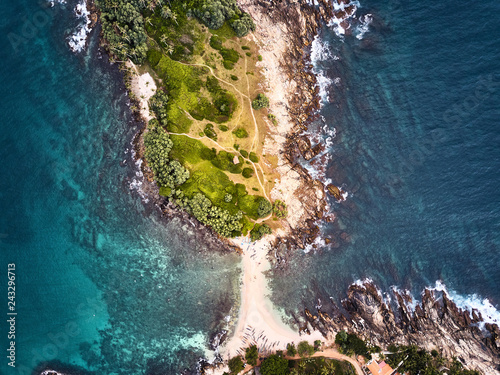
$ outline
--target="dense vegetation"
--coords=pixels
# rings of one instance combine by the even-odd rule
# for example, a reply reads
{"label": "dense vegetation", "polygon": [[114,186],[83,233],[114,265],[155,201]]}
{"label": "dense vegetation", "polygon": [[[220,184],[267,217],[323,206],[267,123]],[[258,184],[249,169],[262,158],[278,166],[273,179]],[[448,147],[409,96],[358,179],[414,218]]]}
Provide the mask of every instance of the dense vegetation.
{"label": "dense vegetation", "polygon": [[[242,37],[255,29],[255,25],[250,16],[239,9],[235,0],[169,0],[167,5],[160,0],[149,2],[142,0],[95,0],[100,10],[103,34],[109,45],[110,52],[120,60],[124,61],[130,59],[136,63],[142,63],[146,58],[148,52],[146,28],[155,26],[151,16],[158,16],[167,20],[172,24],[178,25],[184,23],[188,17],[195,16],[211,29],[219,29],[227,21],[237,37]],[[171,55],[180,51],[168,50]]]}
{"label": "dense vegetation", "polygon": [[257,364],[258,354],[258,350],[256,345],[249,346],[251,347],[246,348],[245,358],[248,364],[252,366],[254,366]]}
{"label": "dense vegetation", "polygon": [[229,368],[231,372],[231,374],[235,375],[242,371],[244,367],[243,363],[240,357],[238,356],[231,358],[228,363]]}
{"label": "dense vegetation", "polygon": [[327,359],[322,357],[316,358],[306,358],[290,362],[289,366],[291,366],[287,374],[294,375],[355,375],[356,373],[351,364],[345,361],[339,361]]}
{"label": "dense vegetation", "polygon": [[437,375],[446,373],[449,375],[480,375],[480,373],[476,371],[464,369],[462,365],[458,360],[454,359],[450,362],[440,356],[438,352],[434,350],[430,353],[415,346],[398,346],[392,345],[387,349],[394,354],[386,355],[385,361],[395,369],[401,361],[403,364],[397,370],[402,373],[407,371],[409,375],[415,375],[419,374],[426,375]]}
{"label": "dense vegetation", "polygon": [[273,354],[267,358],[263,361],[260,367],[260,371],[262,375],[284,375],[288,374],[288,360],[277,354]]}
{"label": "dense vegetation", "polygon": [[344,331],[341,331],[336,335],[335,342],[339,347],[340,352],[348,355],[352,354],[361,355],[368,359],[371,359],[371,355],[367,346],[364,341],[354,334],[349,334]]}
{"label": "dense vegetation", "polygon": [[[222,236],[231,237],[253,233],[253,238],[259,238],[272,231],[268,225],[256,225],[255,221],[267,214],[271,203],[251,191],[260,191],[256,186],[255,169],[245,165],[250,163],[246,158],[258,163],[259,158],[255,152],[240,154],[236,145],[233,154],[227,145],[228,138],[250,138],[243,119],[240,124],[230,123],[239,105],[237,98],[224,80],[238,81],[239,70],[233,68],[241,65],[242,54],[237,39],[254,30],[255,26],[250,16],[239,9],[236,0],[155,0],[148,2],[141,0],[96,0],[101,16],[104,37],[110,52],[115,60],[124,61],[131,60],[137,64],[145,64],[139,70],[146,69],[154,76],[158,89],[149,101],[150,112],[153,117],[144,136],[145,158],[154,175],[160,194],[176,205],[184,209]],[[230,76],[225,69],[233,69]],[[242,51],[250,51],[249,46]],[[240,120],[242,111],[238,111]]]}

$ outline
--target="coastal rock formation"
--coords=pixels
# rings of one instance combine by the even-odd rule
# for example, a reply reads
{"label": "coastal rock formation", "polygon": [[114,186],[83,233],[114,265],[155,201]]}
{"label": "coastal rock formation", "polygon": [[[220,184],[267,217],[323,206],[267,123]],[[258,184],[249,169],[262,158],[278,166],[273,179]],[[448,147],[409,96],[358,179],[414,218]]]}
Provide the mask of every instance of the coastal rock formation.
{"label": "coastal rock formation", "polygon": [[323,332],[344,330],[355,333],[375,345],[386,347],[391,344],[408,345],[413,344],[430,351],[434,349],[439,350],[444,357],[456,357],[466,368],[478,370],[485,374],[500,374],[500,330],[496,324],[484,323],[480,312],[473,309],[472,312],[462,310],[450,299],[446,292],[426,288],[421,296],[422,302],[411,308],[413,303],[412,296],[408,292],[392,291],[392,305],[370,280],[351,285],[341,307],[334,305],[330,316],[327,312],[318,311],[316,316],[305,310],[304,317],[316,328]]}

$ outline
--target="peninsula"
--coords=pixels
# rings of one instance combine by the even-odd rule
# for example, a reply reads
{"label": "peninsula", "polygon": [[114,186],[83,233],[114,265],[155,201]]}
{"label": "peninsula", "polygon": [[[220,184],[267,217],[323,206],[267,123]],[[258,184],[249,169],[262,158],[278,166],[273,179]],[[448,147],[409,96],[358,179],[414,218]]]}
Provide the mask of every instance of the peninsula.
{"label": "peninsula", "polygon": [[[372,336],[347,320],[335,320],[320,311],[317,317],[306,310],[300,333],[287,326],[269,301],[265,273],[271,266],[267,255],[281,249],[315,247],[319,232],[317,219],[330,219],[326,195],[327,190],[337,199],[342,199],[342,192],[335,186],[325,187],[321,181],[313,179],[298,162],[299,158],[312,159],[322,151],[321,144],[313,145],[303,134],[319,109],[318,87],[308,59],[307,50],[321,23],[333,19],[342,26],[357,9],[347,0],[332,4],[322,1],[315,5],[304,2],[287,2],[276,4],[270,1],[244,0],[167,1],[133,2],[116,8],[111,0],[96,0],[102,24],[103,40],[114,61],[124,64],[133,107],[145,121],[145,127],[136,140],[136,154],[147,182],[146,193],[171,209],[185,211],[242,254],[243,275],[239,315],[226,342],[216,348],[223,362],[205,371],[226,372],[228,362],[231,373],[237,373],[234,358],[245,358],[251,367],[265,362],[249,359],[249,351],[257,350],[259,357],[269,357],[287,351],[288,359],[295,361],[294,344],[302,343],[302,354],[349,361],[357,373],[362,374],[361,366],[373,355],[383,358],[380,346],[366,344],[352,333],[348,336],[344,329],[366,338]],[[485,370],[485,357],[477,359],[472,351],[467,351],[466,363],[473,364],[471,368]],[[456,374],[476,374],[467,371],[458,366]],[[451,357],[458,353],[456,349],[443,351]],[[345,356],[340,352],[356,354],[354,358]],[[367,294],[373,295],[371,287],[366,286]],[[386,346],[386,338],[376,342]],[[488,356],[495,352],[489,345]]]}

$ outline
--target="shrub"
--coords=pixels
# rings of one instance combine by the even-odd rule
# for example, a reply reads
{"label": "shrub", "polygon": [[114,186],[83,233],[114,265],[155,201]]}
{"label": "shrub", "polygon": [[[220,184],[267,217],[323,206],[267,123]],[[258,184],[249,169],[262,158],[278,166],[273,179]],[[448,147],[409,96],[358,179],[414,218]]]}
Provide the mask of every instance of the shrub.
{"label": "shrub", "polygon": [[262,61],[263,59],[262,55],[258,55],[258,61]]}
{"label": "shrub", "polygon": [[219,126],[219,130],[222,130],[220,131],[225,132],[229,130],[228,126],[224,125],[219,125],[218,128]]}
{"label": "shrub", "polygon": [[249,135],[247,131],[244,128],[240,127],[236,128],[238,129],[233,130],[233,134],[238,138],[247,138]]}
{"label": "shrub", "polygon": [[242,174],[244,178],[251,178],[253,176],[254,172],[255,171],[251,168],[247,168],[249,167],[243,169]]}
{"label": "shrub", "polygon": [[249,155],[247,151],[243,150],[240,150],[240,153],[243,157],[248,158]]}
{"label": "shrub", "polygon": [[217,50],[221,50],[223,47],[223,39],[218,36],[214,35],[210,38],[209,44],[211,47]]}
{"label": "shrub", "polygon": [[242,46],[241,48],[244,50],[250,50],[250,47],[248,46]]}
{"label": "shrub", "polygon": [[237,374],[243,370],[244,366],[242,361],[240,357],[238,356],[232,358],[228,361],[228,365],[231,372],[231,374]]}
{"label": "shrub", "polygon": [[293,343],[289,343],[288,345],[287,343],[287,355],[293,357],[297,354],[297,351],[295,345]]}
{"label": "shrub", "polygon": [[288,361],[284,358],[275,354],[271,355],[263,361],[261,366],[260,371],[262,375],[286,375],[288,372]]}
{"label": "shrub", "polygon": [[271,213],[272,209],[272,205],[267,199],[263,198],[259,201],[258,212],[257,210],[259,217],[261,217],[262,218],[267,216]]}
{"label": "shrub", "polygon": [[254,152],[250,152],[249,157],[249,158],[252,162],[257,163],[259,162],[259,158],[258,157]]}
{"label": "shrub", "polygon": [[238,77],[236,75],[232,75],[230,76],[231,80],[236,81],[238,80]]}
{"label": "shrub", "polygon": [[246,52],[246,56],[250,57],[251,55],[251,53],[250,52]]}
{"label": "shrub", "polygon": [[257,95],[257,97],[252,102],[252,108],[256,110],[258,110],[269,106],[269,99],[263,94],[261,93]]}
{"label": "shrub", "polygon": [[303,341],[299,343],[297,349],[298,353],[301,357],[310,356],[313,354],[314,354],[314,347],[311,345],[306,341]]}
{"label": "shrub", "polygon": [[258,354],[258,350],[256,345],[253,345],[248,348],[246,348],[245,354],[245,358],[248,364],[252,365],[250,366],[254,366],[257,364]]}
{"label": "shrub", "polygon": [[147,52],[147,59],[150,65],[154,68],[159,62],[162,56],[162,52],[158,50],[153,48],[154,49],[149,49]]}
{"label": "shrub", "polygon": [[288,214],[287,207],[285,203],[280,200],[277,200],[274,202],[273,211],[277,218],[283,218],[287,216]]}
{"label": "shrub", "polygon": [[273,114],[268,114],[268,118],[270,119],[273,124],[273,125],[277,126],[278,123],[275,115]]}
{"label": "shrub", "polygon": [[217,135],[214,129],[214,125],[209,123],[205,126],[203,133],[208,137],[216,141],[217,141]]}

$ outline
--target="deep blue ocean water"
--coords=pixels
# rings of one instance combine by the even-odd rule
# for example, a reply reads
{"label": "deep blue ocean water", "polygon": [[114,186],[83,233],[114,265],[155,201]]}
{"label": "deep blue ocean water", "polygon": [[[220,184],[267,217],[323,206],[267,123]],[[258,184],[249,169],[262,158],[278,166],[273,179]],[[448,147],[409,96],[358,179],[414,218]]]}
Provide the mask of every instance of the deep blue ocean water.
{"label": "deep blue ocean water", "polygon": [[337,301],[344,296],[349,284],[359,279],[370,278],[386,293],[393,286],[410,290],[417,299],[424,286],[434,287],[439,279],[462,305],[481,305],[487,297],[491,308],[500,304],[500,6],[495,0],[472,4],[451,1],[421,2],[362,0],[355,19],[350,20],[352,33],[340,37],[332,26],[324,26],[313,52],[315,71],[322,76],[325,100],[321,111],[324,121],[317,124],[337,133],[330,147],[326,178],[348,192],[347,200],[340,203],[330,200],[337,221],[323,227],[324,235],[332,237],[332,243],[305,254],[299,249],[293,255],[290,268],[273,279],[274,300],[288,311],[296,311],[303,304],[313,307],[319,300],[327,310],[330,296]]}
{"label": "deep blue ocean water", "polygon": [[[154,209],[144,205],[135,190],[129,187],[138,179],[130,151],[132,139],[138,128],[129,111],[127,98],[120,74],[97,49],[97,33],[92,34],[87,50],[77,55],[69,50],[66,38],[79,23],[74,14],[75,3],[57,4],[52,8],[30,1],[7,1],[1,2],[0,41],[1,63],[0,108],[2,119],[0,137],[1,162],[0,203],[1,333],[0,374],[31,374],[31,370],[42,362],[55,360],[102,374],[172,374],[192,365],[203,355],[211,334],[238,297],[239,258],[235,255],[223,255],[204,247],[190,225],[176,220],[163,224]],[[11,262],[16,265],[16,368],[8,367],[7,360],[7,267]],[[13,33],[26,39],[17,48]],[[24,29],[31,22],[36,25],[34,30]]]}

